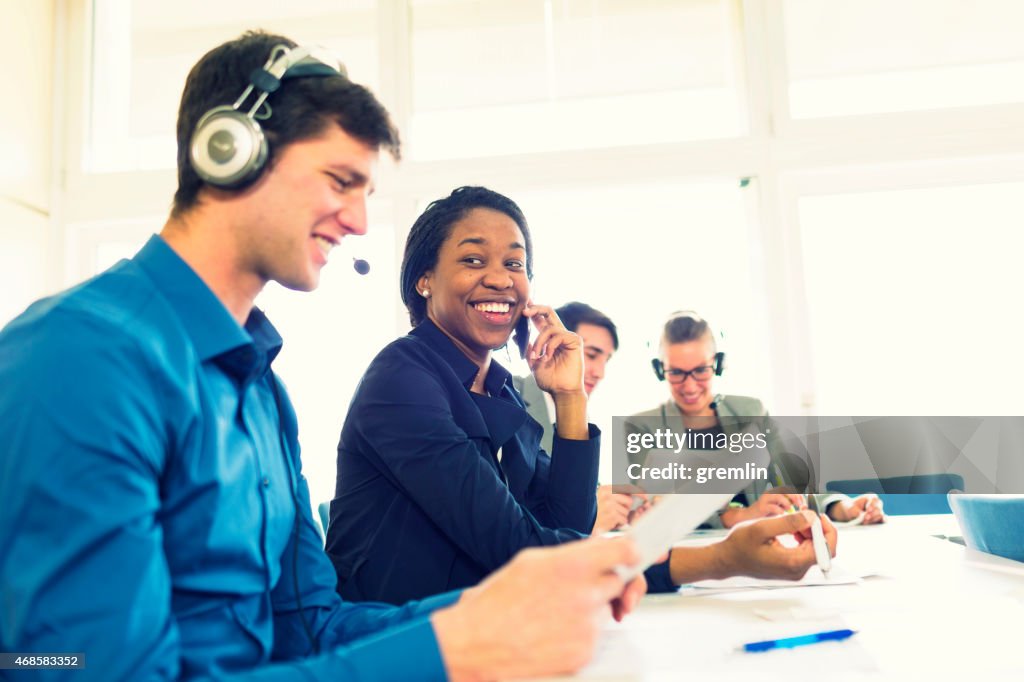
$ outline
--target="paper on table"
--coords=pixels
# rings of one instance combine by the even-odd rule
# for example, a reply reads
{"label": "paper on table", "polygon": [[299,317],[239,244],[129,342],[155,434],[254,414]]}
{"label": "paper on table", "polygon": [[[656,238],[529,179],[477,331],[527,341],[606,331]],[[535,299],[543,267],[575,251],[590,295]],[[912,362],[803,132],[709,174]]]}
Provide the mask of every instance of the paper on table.
{"label": "paper on table", "polygon": [[869,574],[861,575],[847,569],[833,559],[830,575],[826,578],[818,566],[812,566],[801,580],[794,581],[775,579],[762,579],[740,576],[719,580],[705,580],[694,583],[690,586],[699,590],[770,589],[775,589],[799,587],[856,584],[861,582],[861,578]]}
{"label": "paper on table", "polygon": [[840,621],[842,616],[841,610],[836,608],[822,607],[792,606],[774,606],[776,607],[757,608],[753,609],[753,613],[764,620],[780,623],[797,623],[810,624],[819,631],[823,631],[827,629],[841,629],[846,626],[845,622],[841,627],[833,627],[829,628],[819,623],[825,621]]}
{"label": "paper on table", "polygon": [[762,654],[745,653],[737,649],[742,643],[848,627],[841,619],[783,623],[737,619],[735,611],[720,609],[692,615],[659,608],[657,620],[649,623],[658,625],[638,630],[613,624],[603,633],[594,658],[576,677],[584,679],[665,681],[682,679],[709,680],[793,679],[794,670],[825,670],[829,680],[863,679],[864,675],[878,671],[872,656],[855,637],[842,642],[826,642],[818,645],[776,650]]}

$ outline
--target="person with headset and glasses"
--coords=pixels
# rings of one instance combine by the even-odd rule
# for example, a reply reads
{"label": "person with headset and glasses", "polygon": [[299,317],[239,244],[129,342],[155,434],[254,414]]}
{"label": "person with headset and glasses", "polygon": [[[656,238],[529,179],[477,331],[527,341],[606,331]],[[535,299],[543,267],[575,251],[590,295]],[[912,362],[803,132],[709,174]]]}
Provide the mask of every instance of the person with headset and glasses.
{"label": "person with headset and glasses", "polygon": [[[399,157],[399,138],[387,112],[368,90],[351,82],[333,60],[282,37],[256,32],[226,43],[205,54],[188,75],[178,116],[178,187],[168,221],[136,255],[78,286],[35,303],[0,332],[0,429],[5,445],[1,451],[0,582],[3,586],[0,651],[74,653],[76,680],[193,679],[489,679],[572,672],[590,659],[603,616],[623,617],[642,595],[643,581],[624,582],[613,569],[640,561],[632,542],[596,539],[560,548],[522,552],[504,569],[474,588],[399,606],[345,603],[335,593],[336,577],[310,513],[309,490],[301,473],[295,413],[271,365],[283,342],[253,300],[269,280],[303,292],[316,288],[331,251],[344,237],[366,233],[366,198],[373,189],[380,149]],[[67,677],[65,669],[33,670],[34,680]]]}
{"label": "person with headset and glasses", "polygon": [[[686,430],[690,443],[711,443],[746,430],[768,418],[767,410],[761,401],[754,397],[716,394],[713,387],[714,378],[723,375],[726,355],[718,349],[715,335],[707,321],[693,311],[678,311],[671,315],[660,331],[659,356],[651,361],[658,380],[667,382],[670,399],[656,407],[628,418],[628,430],[654,433],[659,429]],[[773,466],[770,481],[755,481],[738,494],[731,504],[703,524],[708,527],[729,528],[741,522],[782,514],[794,508],[807,508],[807,499],[796,490],[807,486],[807,474],[799,464],[789,459],[778,458],[780,447],[777,439],[768,434],[766,439]],[[863,523],[878,523],[884,520],[881,501],[871,493],[853,499],[837,494],[812,495],[811,502],[817,509],[826,510],[830,518],[837,521],[858,520]],[[690,440],[690,433],[699,437]]]}

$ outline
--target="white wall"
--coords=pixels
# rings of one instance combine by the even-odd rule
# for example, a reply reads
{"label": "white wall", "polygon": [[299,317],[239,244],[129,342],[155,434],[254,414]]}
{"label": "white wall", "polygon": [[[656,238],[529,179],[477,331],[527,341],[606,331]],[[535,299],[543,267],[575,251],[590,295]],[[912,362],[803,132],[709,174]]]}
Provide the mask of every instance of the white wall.
{"label": "white wall", "polygon": [[54,262],[59,262],[59,253],[50,236],[52,156],[52,138],[54,1],[0,0],[0,15],[5,18],[6,29],[5,54],[14,60],[14,66],[5,69],[4,106],[0,108],[0,223],[0,326],[21,311],[29,302],[52,289]]}

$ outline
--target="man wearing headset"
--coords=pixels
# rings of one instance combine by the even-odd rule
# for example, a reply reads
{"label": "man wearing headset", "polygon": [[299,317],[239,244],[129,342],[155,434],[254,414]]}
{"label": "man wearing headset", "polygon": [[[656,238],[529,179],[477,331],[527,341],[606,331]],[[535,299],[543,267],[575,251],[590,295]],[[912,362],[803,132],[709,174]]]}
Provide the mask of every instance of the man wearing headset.
{"label": "man wearing headset", "polygon": [[[0,332],[0,500],[1,651],[61,654],[81,670],[33,670],[33,679],[111,680],[216,678],[274,680],[499,679],[574,671],[591,657],[602,618],[629,612],[643,592],[642,579],[625,585],[613,569],[640,560],[631,541],[591,539],[552,549],[526,551],[475,588],[398,607],[345,603],[335,594],[335,575],[314,525],[299,457],[295,413],[271,367],[282,341],[253,300],[269,280],[300,291],[314,289],[332,248],[344,237],[366,232],[365,200],[373,188],[379,149],[398,155],[398,136],[380,102],[325,58],[280,36],[251,33],[213,49],[193,68],[186,83],[178,118],[178,188],[167,224],[134,256],[75,288],[37,302]],[[800,575],[814,561],[813,552],[778,552],[773,535],[806,530],[809,523],[795,520],[750,535],[748,546],[726,545],[700,556],[692,579],[722,571]]]}
{"label": "man wearing headset", "polygon": [[[281,37],[255,33],[215,48],[192,69],[185,87],[178,119],[178,188],[167,224],[132,258],[75,288],[36,303],[0,333],[0,431],[6,444],[0,457],[0,497],[6,505],[0,526],[0,583],[4,584],[0,651],[84,654],[85,669],[72,672],[76,679],[130,680],[240,675],[271,679],[414,679],[514,677],[576,669],[590,656],[601,613],[629,611],[642,592],[642,580],[625,586],[611,569],[637,560],[631,543],[600,542],[522,556],[480,587],[399,607],[343,603],[335,592],[335,576],[311,517],[307,484],[301,476],[295,413],[270,365],[283,342],[253,300],[270,279],[297,290],[314,290],[331,250],[343,237],[366,233],[365,200],[373,188],[379,149],[398,155],[398,136],[387,113],[370,92],[348,80],[334,63]],[[550,578],[552,572],[572,574],[574,583]]]}

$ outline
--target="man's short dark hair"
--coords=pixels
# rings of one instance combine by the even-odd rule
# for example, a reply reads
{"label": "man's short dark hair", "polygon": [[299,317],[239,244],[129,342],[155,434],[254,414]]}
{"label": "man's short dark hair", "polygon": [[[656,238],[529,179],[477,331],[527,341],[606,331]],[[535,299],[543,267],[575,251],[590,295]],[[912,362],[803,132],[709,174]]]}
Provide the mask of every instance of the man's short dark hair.
{"label": "man's short dark hair", "polygon": [[560,307],[555,311],[568,330],[576,332],[580,324],[589,324],[605,328],[612,337],[614,350],[618,350],[619,342],[616,326],[608,316],[585,303],[573,301]]}
{"label": "man's short dark hair", "polygon": [[[397,160],[400,155],[399,135],[387,111],[369,90],[340,75],[336,76],[316,76],[289,78],[266,100],[273,113],[269,118],[259,121],[267,139],[269,150],[267,167],[274,163],[276,155],[287,145],[321,135],[331,122],[337,123],[347,134],[376,149],[384,148]],[[204,183],[192,167],[189,155],[191,137],[200,118],[212,107],[233,104],[248,85],[251,73],[265,64],[275,45],[296,46],[295,42],[283,36],[250,30],[238,38],[218,46],[202,57],[190,71],[185,84],[177,120],[177,157],[178,187],[174,196],[172,215],[179,216],[195,206]],[[242,106],[251,106],[254,99],[250,97]]]}

